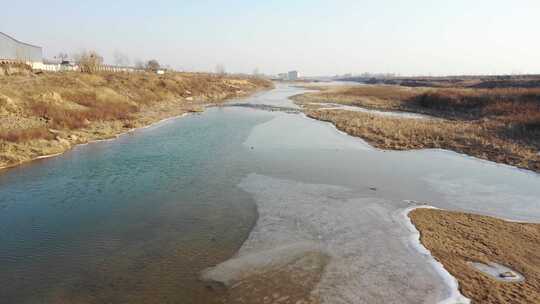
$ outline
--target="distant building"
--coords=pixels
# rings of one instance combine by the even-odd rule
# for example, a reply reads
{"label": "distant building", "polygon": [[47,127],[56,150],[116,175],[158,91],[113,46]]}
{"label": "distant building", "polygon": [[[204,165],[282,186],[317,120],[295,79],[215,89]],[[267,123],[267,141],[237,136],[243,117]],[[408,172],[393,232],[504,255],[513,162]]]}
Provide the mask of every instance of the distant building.
{"label": "distant building", "polygon": [[288,78],[288,74],[286,73],[282,73],[278,74],[278,79],[283,80],[287,80]]}
{"label": "distant building", "polygon": [[297,71],[290,71],[287,73],[287,77],[289,81],[294,81],[299,79],[299,72]]}
{"label": "distant building", "polygon": [[0,60],[4,60],[24,62],[28,64],[33,66],[37,64],[43,64],[42,47],[37,46],[26,43],[19,41],[12,37],[4,33],[0,32]]}

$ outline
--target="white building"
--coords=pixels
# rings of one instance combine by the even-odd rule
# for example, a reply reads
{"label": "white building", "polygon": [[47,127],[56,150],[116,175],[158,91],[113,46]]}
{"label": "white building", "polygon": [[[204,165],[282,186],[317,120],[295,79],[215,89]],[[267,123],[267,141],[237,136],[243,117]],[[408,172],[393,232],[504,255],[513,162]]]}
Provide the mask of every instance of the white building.
{"label": "white building", "polygon": [[42,48],[38,46],[33,45],[19,41],[12,37],[4,33],[0,32],[0,60],[13,61],[28,63],[30,65],[36,65],[43,64],[42,52]]}
{"label": "white building", "polygon": [[288,74],[286,73],[282,73],[278,74],[278,79],[283,80],[287,80],[288,78]]}
{"label": "white building", "polygon": [[289,81],[294,81],[299,79],[299,72],[297,71],[290,71],[286,74],[288,75],[287,77]]}

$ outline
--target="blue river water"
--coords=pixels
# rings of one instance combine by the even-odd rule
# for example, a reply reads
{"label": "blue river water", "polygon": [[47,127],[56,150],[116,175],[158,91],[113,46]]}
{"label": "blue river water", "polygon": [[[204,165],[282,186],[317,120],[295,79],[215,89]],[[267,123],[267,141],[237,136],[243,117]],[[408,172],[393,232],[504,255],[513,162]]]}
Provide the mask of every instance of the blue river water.
{"label": "blue river water", "polygon": [[[374,149],[361,140],[340,133],[329,124],[311,120],[297,113],[268,112],[247,107],[214,107],[201,114],[173,119],[123,136],[114,140],[80,146],[58,157],[41,160],[0,173],[0,303],[211,303],[219,297],[198,279],[201,271],[235,256],[249,236],[260,215],[271,221],[281,214],[271,207],[287,200],[290,213],[285,220],[301,222],[307,208],[324,208],[326,218],[318,216],[305,225],[321,225],[331,230],[316,231],[315,240],[337,250],[341,246],[359,252],[375,240],[361,237],[388,231],[388,240],[364,252],[364,257],[335,253],[335,269],[341,269],[340,258],[351,265],[366,267],[370,256],[374,264],[377,259],[393,260],[391,277],[382,269],[374,271],[369,278],[378,280],[377,286],[352,280],[343,287],[342,298],[334,303],[363,303],[378,293],[382,299],[395,295],[385,292],[383,287],[406,282],[413,292],[399,303],[415,303],[418,299],[432,298],[437,302],[447,293],[443,282],[424,260],[402,244],[408,233],[393,221],[374,222],[375,217],[391,217],[408,206],[410,201],[425,202],[441,208],[462,210],[515,219],[540,222],[540,179],[537,174],[438,150],[390,152]],[[295,107],[287,98],[303,91],[283,84],[272,91],[259,94],[242,102]],[[334,201],[347,201],[351,212],[358,212],[350,219],[351,226],[340,227],[344,230],[357,229],[359,234],[354,236],[327,227],[341,214],[343,222],[335,225],[347,225],[343,209],[325,209]],[[267,234],[254,243],[259,244],[272,239],[296,241],[299,237]],[[322,277],[321,287],[330,286],[343,278]],[[417,265],[418,274],[401,275],[412,264]],[[355,294],[359,288],[371,288],[370,292]],[[320,297],[330,304],[333,300],[331,295]],[[295,203],[311,198],[294,209]],[[352,244],[347,238],[363,241]]]}

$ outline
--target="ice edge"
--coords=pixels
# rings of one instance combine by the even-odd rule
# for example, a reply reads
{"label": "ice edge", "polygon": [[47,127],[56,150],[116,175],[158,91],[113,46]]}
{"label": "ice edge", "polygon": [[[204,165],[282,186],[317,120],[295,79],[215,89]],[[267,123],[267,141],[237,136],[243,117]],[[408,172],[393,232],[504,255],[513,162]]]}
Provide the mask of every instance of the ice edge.
{"label": "ice edge", "polygon": [[416,209],[424,208],[427,209],[439,209],[431,206],[415,206],[404,209],[401,214],[405,224],[411,234],[409,238],[410,242],[417,251],[428,258],[429,262],[440,276],[449,288],[450,292],[450,297],[438,302],[438,304],[470,304],[471,300],[462,295],[459,291],[457,279],[448,272],[441,263],[436,260],[435,259],[427,248],[423,246],[420,240],[420,233],[416,228],[409,217],[409,213]]}

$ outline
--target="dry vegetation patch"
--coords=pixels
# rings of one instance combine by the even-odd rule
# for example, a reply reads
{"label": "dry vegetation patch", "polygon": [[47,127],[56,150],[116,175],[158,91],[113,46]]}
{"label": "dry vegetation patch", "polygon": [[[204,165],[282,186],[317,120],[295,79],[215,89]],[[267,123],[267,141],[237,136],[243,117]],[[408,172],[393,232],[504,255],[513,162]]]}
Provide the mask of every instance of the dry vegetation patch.
{"label": "dry vegetation patch", "polygon": [[[310,117],[332,122],[340,129],[352,135],[362,137],[379,148],[396,149],[443,148],[465,153],[485,159],[505,163],[540,172],[540,157],[537,153],[540,149],[540,89],[511,88],[497,89],[474,89],[452,88],[437,89],[429,88],[410,88],[395,86],[357,86],[353,87],[335,87],[301,95],[292,98],[299,104],[304,106],[307,113]],[[327,102],[358,106],[373,109],[422,113],[441,118],[432,120],[412,120],[404,118],[390,118],[356,112],[332,110],[317,110],[317,106],[311,103],[329,103]]]}
{"label": "dry vegetation patch", "polygon": [[0,130],[0,139],[3,140],[13,142],[24,142],[35,139],[47,139],[49,140],[54,139],[54,135],[47,128],[41,127],[37,127],[33,128],[18,130]]}
{"label": "dry vegetation patch", "polygon": [[540,157],[535,149],[499,138],[481,123],[462,123],[458,121],[418,119],[387,117],[371,114],[341,110],[316,110],[306,112],[309,117],[333,123],[339,129],[351,135],[361,137],[376,147],[383,149],[401,150],[435,148],[447,149],[475,156],[484,159],[495,161],[533,170],[540,172]]}
{"label": "dry vegetation patch", "polygon": [[317,103],[337,103],[347,105],[360,106],[383,110],[402,110],[400,101],[409,99],[417,95],[421,89],[414,89],[396,86],[369,86],[338,87],[319,87],[320,92],[313,92],[295,96],[292,99],[298,103],[304,105],[314,102]]}
{"label": "dry vegetation patch", "polygon": [[[530,224],[510,222],[490,217],[457,212],[429,209],[417,209],[408,214],[421,234],[421,242],[432,254],[452,275],[458,279],[461,293],[472,300],[474,304],[483,303],[540,303],[540,224]],[[468,262],[480,262],[485,264],[492,262],[506,266],[522,274],[525,278],[524,282],[510,283],[498,281],[472,267]]]}
{"label": "dry vegetation patch", "polygon": [[[82,143],[94,139],[109,138],[135,127],[139,127],[163,118],[193,111],[204,104],[219,102],[231,97],[242,96],[261,89],[270,88],[272,83],[263,79],[219,76],[195,73],[170,73],[163,75],[148,72],[128,73],[98,73],[90,74],[74,72],[61,72],[63,73],[20,74],[0,77],[0,168],[12,165],[44,154],[61,152],[72,144]],[[50,147],[56,145],[57,149]]]}

